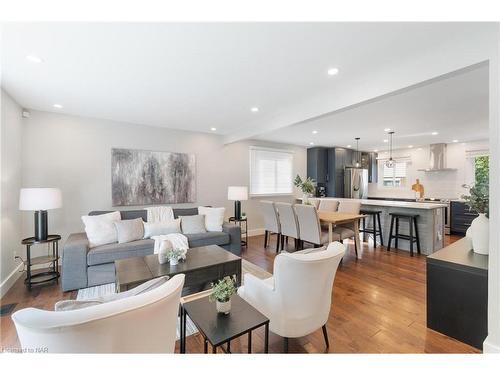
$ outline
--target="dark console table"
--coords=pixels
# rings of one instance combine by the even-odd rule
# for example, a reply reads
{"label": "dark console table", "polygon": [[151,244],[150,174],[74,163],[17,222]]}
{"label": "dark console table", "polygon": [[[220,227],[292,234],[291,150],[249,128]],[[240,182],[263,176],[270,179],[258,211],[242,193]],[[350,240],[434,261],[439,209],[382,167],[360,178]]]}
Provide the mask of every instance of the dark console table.
{"label": "dark console table", "polygon": [[464,238],[427,257],[427,327],[480,349],[487,335],[488,276],[488,256],[474,253],[471,249],[470,239]]}

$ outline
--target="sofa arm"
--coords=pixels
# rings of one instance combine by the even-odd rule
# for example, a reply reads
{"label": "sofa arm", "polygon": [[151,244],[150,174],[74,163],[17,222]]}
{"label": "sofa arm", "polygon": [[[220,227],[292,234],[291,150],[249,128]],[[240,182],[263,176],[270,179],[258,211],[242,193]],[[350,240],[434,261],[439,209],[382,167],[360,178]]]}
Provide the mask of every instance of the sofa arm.
{"label": "sofa arm", "polygon": [[64,244],[62,258],[62,287],[63,291],[76,290],[74,289],[86,288],[88,284],[87,273],[87,255],[89,248],[89,242],[86,233],[73,233],[68,238]]}
{"label": "sofa arm", "polygon": [[229,234],[230,238],[230,243],[223,247],[231,252],[236,255],[241,256],[241,228],[237,225],[233,223],[224,222],[222,227],[224,232]]}

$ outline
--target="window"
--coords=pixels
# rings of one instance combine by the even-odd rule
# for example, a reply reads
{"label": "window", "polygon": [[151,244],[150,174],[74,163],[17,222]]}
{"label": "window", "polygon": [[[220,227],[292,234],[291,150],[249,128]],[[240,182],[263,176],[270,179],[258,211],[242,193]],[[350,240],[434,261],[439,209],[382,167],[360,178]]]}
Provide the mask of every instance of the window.
{"label": "window", "polygon": [[475,185],[487,183],[489,182],[489,154],[488,150],[474,150],[472,151],[466,151],[466,184],[471,185]]}
{"label": "window", "polygon": [[269,149],[254,147],[250,147],[250,194],[257,195],[292,194],[293,190],[292,182],[293,166],[293,153],[282,150]]}
{"label": "window", "polygon": [[383,179],[381,179],[382,185],[385,187],[402,187],[406,185],[407,175],[407,161],[395,161],[394,167],[387,167],[385,164],[386,160],[380,160],[378,164],[381,164],[382,172]]}

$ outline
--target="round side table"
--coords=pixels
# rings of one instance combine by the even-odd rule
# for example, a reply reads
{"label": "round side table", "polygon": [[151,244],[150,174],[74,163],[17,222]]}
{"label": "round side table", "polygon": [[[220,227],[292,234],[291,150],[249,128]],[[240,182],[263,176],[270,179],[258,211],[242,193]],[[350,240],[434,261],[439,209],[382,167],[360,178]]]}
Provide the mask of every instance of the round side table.
{"label": "round side table", "polygon": [[[58,269],[59,263],[59,242],[61,239],[61,235],[49,235],[46,240],[38,240],[34,237],[24,238],[21,243],[26,246],[26,254],[27,258],[24,262],[27,274],[25,281],[25,283],[30,290],[33,285],[48,282],[54,280],[58,281],[60,274]],[[48,254],[49,255],[31,258],[31,246],[45,243],[49,248]],[[42,264],[50,264],[48,271],[37,272],[33,273],[31,268],[35,265],[40,265]]]}
{"label": "round side table", "polygon": [[[241,242],[241,246],[247,248],[248,242],[248,226],[247,217],[242,218],[238,219],[234,217],[230,217],[228,222],[233,222],[238,225],[239,225],[241,229],[241,236],[245,238],[244,241],[242,238]],[[244,224],[244,227],[241,225]]]}

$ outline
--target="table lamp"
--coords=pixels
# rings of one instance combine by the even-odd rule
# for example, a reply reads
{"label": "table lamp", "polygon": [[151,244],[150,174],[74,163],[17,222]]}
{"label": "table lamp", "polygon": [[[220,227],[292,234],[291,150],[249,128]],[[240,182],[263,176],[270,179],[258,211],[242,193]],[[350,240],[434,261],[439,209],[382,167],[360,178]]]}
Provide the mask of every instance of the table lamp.
{"label": "table lamp", "polygon": [[246,186],[229,186],[228,189],[228,200],[232,200],[235,201],[234,204],[234,218],[240,220],[241,218],[241,201],[244,200],[248,200],[248,187]]}
{"label": "table lamp", "polygon": [[38,241],[43,241],[47,239],[48,235],[48,219],[47,210],[54,209],[62,207],[62,195],[60,189],[54,188],[23,188],[20,190],[19,209],[25,211],[35,211],[34,215],[35,233],[35,239]]}

